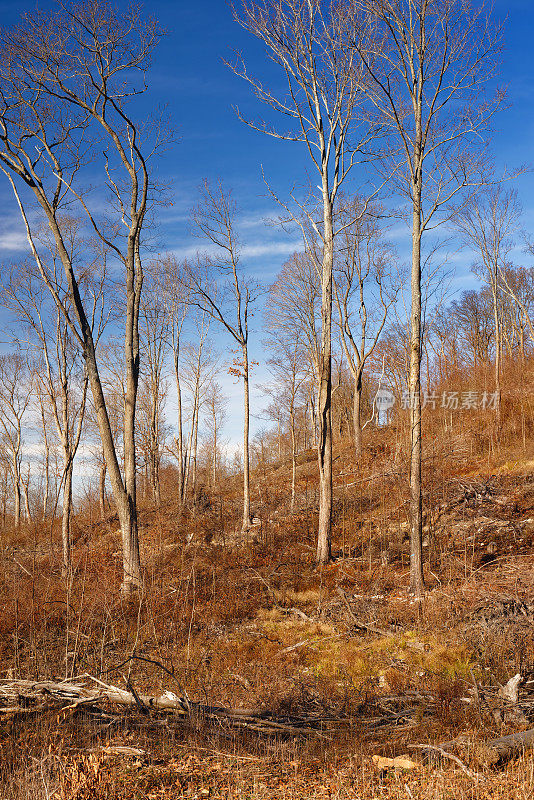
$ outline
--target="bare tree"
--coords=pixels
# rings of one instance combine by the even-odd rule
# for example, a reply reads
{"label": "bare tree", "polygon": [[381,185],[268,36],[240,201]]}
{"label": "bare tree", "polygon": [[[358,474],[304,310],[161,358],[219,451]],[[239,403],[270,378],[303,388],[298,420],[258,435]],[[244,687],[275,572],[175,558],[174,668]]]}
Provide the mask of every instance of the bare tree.
{"label": "bare tree", "polygon": [[[49,432],[49,427],[51,423],[46,395],[39,381],[34,380],[35,394],[41,426],[43,456],[42,478],[41,493],[42,497],[41,516],[41,521],[44,522],[48,515],[50,496],[51,447]],[[38,370],[40,365],[36,364],[32,366],[32,371]]]}
{"label": "bare tree", "polygon": [[167,324],[168,328],[167,333],[168,342],[172,350],[175,382],[177,397],[177,434],[174,439],[177,449],[178,471],[178,501],[182,504],[184,494],[185,472],[184,439],[180,358],[182,341],[182,334],[189,307],[188,291],[183,278],[182,267],[173,256],[166,256],[159,262],[158,279],[159,286],[165,304]]}
{"label": "bare tree", "polygon": [[[35,353],[34,375],[38,398],[45,399],[61,448],[64,463],[61,480],[63,499],[62,538],[63,572],[70,575],[71,565],[71,536],[72,488],[74,461],[80,442],[84,420],[88,380],[86,371],[81,365],[81,353],[74,343],[66,317],[50,296],[35,264],[23,263],[13,268],[3,291],[3,303],[13,312],[27,334],[26,343]],[[106,320],[103,313],[103,285],[105,277],[105,258],[98,252],[98,262],[79,284],[85,307],[90,310],[89,320],[94,341],[98,343]],[[54,283],[56,293],[66,311],[73,312],[65,282],[63,270],[53,238],[44,230],[39,239],[48,253],[46,268]],[[74,262],[81,245],[78,221],[65,217],[61,222],[63,240],[68,247],[69,258]],[[48,434],[43,420],[45,455],[47,462],[47,476],[45,488],[45,503],[48,495]],[[41,417],[45,410],[41,404]]]}
{"label": "bare tree", "polygon": [[501,44],[501,30],[493,28],[482,6],[476,8],[467,0],[359,0],[357,7],[373,17],[380,45],[372,61],[357,38],[354,46],[367,70],[367,80],[362,85],[370,100],[371,116],[384,126],[386,141],[381,162],[385,174],[393,176],[392,184],[407,200],[412,233],[410,373],[409,388],[411,399],[410,448],[410,503],[411,533],[410,588],[415,595],[421,596],[424,590],[422,555],[421,386],[422,323],[421,318],[421,248],[423,233],[451,215],[447,210],[453,197],[489,182],[486,133],[490,120],[502,100],[502,92],[487,100],[484,92],[495,73]]}
{"label": "bare tree", "polygon": [[[279,131],[264,123],[247,122],[253,127],[276,138],[303,143],[319,176],[320,184],[312,203],[306,204],[293,195],[299,213],[292,213],[287,204],[283,204],[295,222],[307,219],[302,229],[306,240],[310,227],[322,247],[320,278],[321,290],[321,327],[318,370],[319,384],[316,415],[319,424],[318,453],[320,496],[317,553],[317,563],[326,564],[331,557],[332,495],[332,437],[331,418],[332,384],[331,354],[332,344],[332,277],[335,235],[334,204],[340,188],[352,168],[358,153],[373,135],[372,128],[365,126],[358,140],[350,141],[356,114],[362,95],[361,86],[363,75],[360,58],[350,45],[358,35],[361,48],[372,58],[365,19],[360,19],[355,27],[345,2],[314,0],[263,0],[259,2],[243,2],[241,13],[235,17],[243,27],[265,44],[269,57],[281,68],[288,91],[287,95],[275,93],[249,74],[245,65],[239,62],[234,71],[247,81],[261,100],[292,123],[291,131]],[[320,207],[320,221],[306,211],[306,205]]]}
{"label": "bare tree", "polygon": [[206,416],[206,422],[211,438],[210,446],[211,450],[211,485],[214,490],[217,483],[217,476],[220,463],[220,433],[225,421],[228,401],[219,383],[212,379],[207,388],[205,396]]}
{"label": "bare tree", "polygon": [[[141,261],[141,234],[149,201],[150,180],[141,129],[129,111],[130,101],[145,90],[144,73],[161,32],[153,21],[144,21],[135,9],[121,13],[105,2],[90,0],[82,5],[61,6],[59,11],[26,14],[22,24],[2,33],[0,49],[0,167],[11,184],[26,227],[27,236],[41,276],[69,326],[73,338],[83,353],[108,471],[121,526],[124,576],[122,587],[125,593],[132,591],[141,583],[136,504],[135,412],[139,371],[139,308],[143,276]],[[123,429],[124,449],[124,470],[120,466],[109,420],[90,320],[80,290],[81,273],[70,256],[60,221],[66,206],[77,206],[92,231],[124,269],[124,356],[127,386]],[[54,280],[40,254],[33,227],[31,198],[48,226],[65,273],[72,309],[66,308],[56,290]],[[100,213],[102,195],[92,197],[85,187],[87,165],[101,159],[109,201],[105,214]]]}
{"label": "bare tree", "polygon": [[475,367],[489,365],[492,351],[492,342],[495,338],[492,295],[485,289],[481,291],[469,290],[463,293],[460,299],[452,302],[449,310],[449,314],[454,326],[454,340],[463,345],[463,353],[469,365]]}
{"label": "bare tree", "polygon": [[532,343],[534,343],[534,326],[532,321],[534,313],[534,267],[513,266],[509,263],[505,268],[499,268],[503,294],[508,298],[509,313],[511,320],[511,324],[514,328],[519,342],[522,363],[524,364],[526,345],[529,334]]}
{"label": "bare tree", "polygon": [[501,427],[501,370],[503,338],[502,323],[502,282],[501,275],[508,262],[508,257],[513,244],[513,237],[517,230],[521,211],[517,199],[517,194],[514,190],[503,191],[500,186],[482,191],[460,210],[456,218],[456,223],[464,241],[472,247],[476,254],[476,261],[473,268],[475,273],[486,283],[491,293],[493,316],[493,330],[495,343],[494,362],[494,375],[496,399],[495,409],[497,426]]}
{"label": "bare tree", "polygon": [[249,341],[249,316],[260,289],[253,280],[245,277],[241,265],[240,246],[236,226],[238,209],[231,192],[225,190],[220,181],[212,186],[206,181],[201,191],[201,201],[193,212],[193,220],[196,232],[215,248],[216,255],[203,255],[197,269],[189,267],[185,280],[191,293],[191,300],[222,325],[238,346],[238,354],[230,371],[243,381],[244,395],[243,470],[243,531],[247,531],[251,526],[250,488],[249,432],[250,420],[249,381],[250,364],[248,351]]}
{"label": "bare tree", "polygon": [[[159,284],[153,275],[149,275],[149,284],[145,286],[141,304],[140,327],[141,352],[143,356],[142,380],[144,388],[145,452],[153,498],[157,503],[161,499],[160,476],[160,465],[164,444],[163,440],[164,434],[163,408],[166,391],[164,371],[168,340],[167,334],[168,316],[164,300],[159,293]],[[152,272],[156,269],[156,265],[152,265]]]}
{"label": "bare tree", "polygon": [[298,404],[302,387],[307,375],[304,352],[298,335],[288,334],[278,327],[275,319],[273,319],[267,344],[269,351],[273,353],[268,362],[269,370],[275,382],[272,387],[268,387],[264,390],[274,398],[274,406],[277,413],[286,417],[289,429],[292,472],[291,485],[291,510],[295,509],[296,489],[297,455],[297,418]]}
{"label": "bare tree", "polygon": [[21,499],[25,490],[23,486],[22,458],[23,454],[23,421],[30,403],[32,392],[32,385],[27,365],[20,355],[16,354],[0,356],[0,421],[1,441],[10,472],[14,498],[14,521],[15,527],[19,527],[21,519]]}
{"label": "bare tree", "polygon": [[362,203],[358,199],[342,201],[337,212],[342,228],[337,248],[334,283],[335,295],[338,310],[341,340],[353,380],[353,411],[352,415],[356,457],[361,455],[362,442],[361,406],[364,370],[376,347],[387,320],[389,311],[396,300],[402,280],[391,245],[386,242],[379,226],[377,216],[380,212],[379,207],[370,207],[362,217]]}
{"label": "bare tree", "polygon": [[211,318],[204,312],[197,321],[197,331],[198,335],[196,344],[189,343],[184,349],[183,383],[188,390],[191,398],[191,420],[187,444],[184,455],[184,480],[182,501],[186,500],[189,487],[194,498],[196,493],[197,473],[197,461],[200,413],[204,401],[207,388],[213,378],[215,358],[207,340]]}

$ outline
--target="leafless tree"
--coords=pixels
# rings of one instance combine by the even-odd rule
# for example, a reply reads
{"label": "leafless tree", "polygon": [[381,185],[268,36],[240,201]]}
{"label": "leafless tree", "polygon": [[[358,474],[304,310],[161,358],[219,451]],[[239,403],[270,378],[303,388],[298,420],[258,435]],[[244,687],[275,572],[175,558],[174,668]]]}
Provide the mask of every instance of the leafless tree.
{"label": "leafless tree", "polygon": [[409,389],[412,400],[410,432],[410,494],[411,546],[410,587],[414,595],[421,596],[424,590],[422,555],[421,410],[421,272],[422,268],[421,249],[423,233],[444,219],[450,218],[450,201],[460,193],[464,200],[478,187],[488,182],[487,132],[490,119],[501,103],[502,92],[488,98],[486,90],[496,71],[501,43],[501,30],[492,26],[483,6],[475,7],[467,0],[360,0],[355,5],[360,16],[362,9],[375,20],[375,34],[381,43],[372,61],[357,38],[353,45],[367,69],[367,79],[362,86],[369,98],[372,118],[382,122],[385,140],[381,163],[385,175],[392,176],[391,184],[407,199],[412,233],[410,376]]}
{"label": "leafless tree", "polygon": [[21,500],[25,490],[22,467],[23,449],[23,429],[24,419],[30,404],[32,392],[32,385],[28,368],[23,358],[17,354],[0,355],[0,421],[1,443],[4,454],[9,467],[14,497],[14,521],[15,527],[19,527],[21,519]]}
{"label": "leafless tree", "polygon": [[463,345],[463,353],[470,366],[475,367],[483,365],[489,365],[492,351],[492,343],[495,339],[495,334],[492,296],[486,288],[481,291],[469,290],[463,293],[460,299],[452,302],[449,313],[454,325],[454,333],[455,341]]}
{"label": "leafless tree", "polygon": [[[141,305],[140,324],[140,336],[141,352],[143,356],[142,375],[144,404],[145,453],[153,499],[157,502],[161,500],[160,477],[160,466],[164,443],[164,435],[163,407],[166,394],[166,384],[164,372],[168,341],[167,331],[168,315],[164,300],[159,293],[159,282],[154,274],[149,274],[148,286],[145,284]],[[157,265],[153,263],[151,273],[157,269]]]}
{"label": "leafless tree", "polygon": [[[90,0],[82,5],[61,5],[59,11],[26,14],[21,24],[2,33],[0,47],[0,167],[11,184],[25,224],[29,243],[43,280],[67,322],[73,338],[83,353],[108,471],[121,526],[124,576],[122,587],[125,593],[132,591],[141,583],[136,504],[135,414],[139,369],[138,315],[143,277],[141,261],[141,234],[149,202],[150,181],[142,129],[129,111],[131,101],[145,90],[144,74],[160,34],[157,24],[143,19],[135,8],[122,13],[101,0]],[[66,206],[76,206],[92,231],[122,267],[124,280],[124,354],[127,387],[123,429],[124,447],[124,470],[120,465],[107,412],[98,359],[88,314],[80,290],[81,273],[70,257],[60,222]],[[34,230],[32,199],[54,240],[72,300],[72,309],[66,308],[56,290],[54,280],[40,254]],[[87,167],[90,163],[93,175],[96,162],[102,165],[109,202],[104,215],[100,212],[102,196],[86,191]]]}
{"label": "leafless tree", "polygon": [[392,246],[385,240],[377,218],[381,209],[371,206],[362,216],[362,203],[358,199],[348,200],[343,198],[336,213],[342,227],[336,250],[334,281],[335,298],[338,311],[341,341],[353,380],[353,405],[352,416],[356,457],[360,457],[362,444],[361,406],[364,369],[374,352],[387,320],[391,307],[395,302],[402,283],[402,278]]}
{"label": "leafless tree", "polygon": [[[37,408],[39,419],[41,424],[42,444],[42,460],[41,497],[42,501],[41,508],[41,521],[44,522],[48,515],[51,492],[51,442],[49,432],[50,427],[53,423],[50,417],[47,400],[47,396],[38,380],[34,380],[34,404]],[[39,369],[39,364],[32,364],[32,373]]]}
{"label": "leafless tree", "polygon": [[[321,296],[321,327],[319,353],[319,385],[316,414],[319,425],[318,454],[320,493],[317,553],[317,563],[326,564],[331,557],[332,493],[332,437],[331,418],[332,384],[331,354],[332,344],[332,276],[336,230],[334,216],[334,206],[339,190],[358,158],[358,154],[374,134],[374,126],[363,126],[356,135],[355,122],[362,96],[361,84],[365,77],[359,54],[349,45],[357,38],[370,61],[374,49],[369,39],[369,28],[364,17],[359,16],[357,27],[349,10],[350,4],[333,0],[264,0],[249,3],[244,0],[240,14],[236,14],[237,21],[265,45],[269,56],[281,69],[288,92],[277,94],[251,75],[241,61],[234,68],[252,87],[258,98],[291,123],[290,131],[280,131],[264,123],[247,122],[254,128],[274,137],[303,144],[319,177],[318,193],[307,203],[292,195],[297,211],[293,213],[287,203],[281,203],[296,222],[306,219],[302,229],[306,241],[310,228],[322,248],[320,274]],[[311,207],[319,207],[319,218],[306,210]]]}
{"label": "leafless tree", "polygon": [[255,281],[244,276],[241,261],[239,237],[236,229],[238,208],[231,192],[226,190],[220,181],[212,186],[206,180],[201,191],[201,201],[193,211],[193,222],[196,233],[208,242],[215,252],[202,255],[196,268],[189,266],[185,280],[190,292],[191,301],[206,312],[222,326],[238,345],[238,353],[229,371],[243,381],[244,395],[243,470],[243,531],[247,531],[251,524],[250,497],[249,430],[250,422],[250,403],[249,396],[250,364],[248,351],[250,315],[260,290]]}
{"label": "leafless tree", "polygon": [[[45,400],[61,447],[63,462],[61,481],[63,500],[62,525],[62,565],[64,573],[71,574],[71,535],[72,489],[74,461],[80,442],[84,420],[88,379],[86,371],[80,364],[81,358],[79,349],[75,346],[66,317],[52,299],[42,280],[35,263],[25,262],[14,267],[3,289],[3,303],[15,315],[18,325],[18,340],[22,342],[21,324],[27,346],[35,352],[34,378],[38,397]],[[85,306],[90,312],[89,322],[94,341],[98,343],[106,320],[103,311],[103,285],[105,274],[101,253],[98,253],[98,262],[78,285]],[[72,314],[72,307],[65,284],[64,273],[53,238],[44,230],[38,238],[48,253],[46,264],[47,272],[53,279],[57,296],[65,309]],[[63,240],[68,247],[69,259],[77,261],[77,251],[81,246],[78,221],[65,217],[61,222]],[[45,484],[45,504],[48,496],[48,475],[49,447],[48,434],[43,421],[45,456],[47,467],[47,476]],[[46,410],[41,405],[41,417]]]}
{"label": "leafless tree", "polygon": [[172,348],[174,372],[177,398],[177,433],[175,437],[178,465],[178,498],[180,504],[183,500],[185,477],[185,465],[183,419],[181,373],[180,358],[184,326],[189,309],[189,299],[181,264],[172,256],[166,256],[159,262],[158,281],[166,312],[168,345]]}
{"label": "leafless tree", "polygon": [[508,313],[511,325],[514,329],[518,342],[523,365],[525,358],[526,344],[529,336],[532,344],[534,340],[534,326],[532,321],[534,317],[534,267],[514,266],[509,264],[503,268],[500,268],[500,278],[503,293],[507,299]]}
{"label": "leafless tree", "polygon": [[487,285],[491,293],[493,316],[493,329],[495,344],[494,359],[494,378],[497,401],[495,407],[497,426],[501,426],[501,370],[503,338],[502,323],[502,271],[507,265],[510,251],[514,243],[513,237],[517,231],[521,212],[515,190],[504,191],[501,187],[483,190],[459,211],[456,222],[463,239],[475,252],[476,261],[473,268],[475,272]]}
{"label": "leafless tree", "polygon": [[289,429],[292,472],[291,485],[291,510],[295,509],[296,489],[297,457],[297,412],[302,386],[307,376],[305,353],[301,345],[298,333],[294,335],[285,333],[283,329],[278,328],[275,319],[273,319],[267,344],[269,350],[272,354],[268,361],[269,370],[274,380],[274,386],[266,387],[265,391],[274,398],[274,405],[277,412],[284,417]]}
{"label": "leafless tree", "polygon": [[221,430],[224,424],[226,416],[228,400],[224,394],[221,385],[213,378],[207,388],[205,396],[206,416],[206,423],[210,436],[211,462],[211,485],[214,490],[217,484],[217,476],[221,458],[220,447]]}
{"label": "leafless tree", "polygon": [[190,343],[185,346],[184,351],[183,379],[184,387],[188,389],[191,400],[191,422],[184,457],[184,472],[183,501],[186,500],[188,489],[195,499],[197,482],[197,463],[200,414],[205,398],[206,391],[214,376],[215,356],[207,338],[210,326],[210,317],[204,312],[197,321],[197,339],[195,344]]}

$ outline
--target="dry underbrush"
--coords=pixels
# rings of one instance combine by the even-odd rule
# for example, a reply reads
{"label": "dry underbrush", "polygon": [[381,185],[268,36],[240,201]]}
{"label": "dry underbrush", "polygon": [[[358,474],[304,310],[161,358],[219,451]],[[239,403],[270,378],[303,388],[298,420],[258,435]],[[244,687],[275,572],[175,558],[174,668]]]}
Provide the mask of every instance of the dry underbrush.
{"label": "dry underbrush", "polygon": [[[407,593],[408,554],[403,489],[393,476],[357,483],[357,473],[346,467],[337,472],[333,565],[318,571],[313,565],[315,519],[312,487],[302,478],[300,512],[289,516],[281,503],[283,475],[278,473],[256,506],[262,522],[244,541],[237,533],[237,506],[223,495],[206,508],[181,512],[169,502],[164,510],[147,507],[141,516],[145,584],[142,596],[130,603],[121,598],[119,540],[115,518],[96,525],[77,523],[74,578],[70,583],[61,578],[54,537],[36,527],[2,541],[0,584],[0,660],[3,676],[42,680],[87,674],[123,688],[128,680],[138,691],[157,694],[167,689],[201,703],[261,709],[282,719],[301,713],[337,715],[348,723],[336,733],[320,736],[276,737],[195,722],[163,733],[131,722],[98,724],[82,715],[64,723],[55,712],[4,717],[0,725],[0,782],[2,799],[87,798],[269,797],[442,798],[527,798],[534,790],[532,759],[515,761],[503,771],[469,776],[448,766],[422,766],[411,774],[376,772],[369,758],[374,752],[392,756],[407,752],[411,743],[438,743],[464,734],[462,757],[470,766],[475,742],[525,727],[530,718],[515,714],[498,699],[497,687],[515,673],[528,674],[534,665],[534,606],[534,485],[519,474],[449,481],[431,470],[427,492],[432,501],[425,529],[428,596],[418,604]],[[114,758],[98,749],[108,745],[133,745],[146,751],[142,758]]]}

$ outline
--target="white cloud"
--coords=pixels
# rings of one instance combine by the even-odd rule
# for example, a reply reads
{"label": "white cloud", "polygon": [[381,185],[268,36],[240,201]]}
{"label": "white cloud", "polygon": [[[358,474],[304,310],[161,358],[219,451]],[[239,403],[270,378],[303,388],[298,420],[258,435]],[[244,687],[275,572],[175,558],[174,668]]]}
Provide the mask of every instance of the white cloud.
{"label": "white cloud", "polygon": [[262,244],[261,243],[246,245],[242,248],[242,256],[251,258],[274,255],[288,255],[301,248],[301,241],[288,240],[290,241],[277,242],[273,242]]}
{"label": "white cloud", "polygon": [[11,231],[0,233],[0,250],[24,251],[29,249],[27,238],[25,232],[13,230]]}
{"label": "white cloud", "polygon": [[[273,256],[286,256],[291,254],[301,247],[301,240],[286,240],[284,241],[266,241],[246,244],[241,247],[241,254],[242,258],[259,258]],[[219,251],[215,246],[204,246],[200,243],[198,244],[173,248],[171,252],[178,260],[195,257],[198,252],[216,257]]]}

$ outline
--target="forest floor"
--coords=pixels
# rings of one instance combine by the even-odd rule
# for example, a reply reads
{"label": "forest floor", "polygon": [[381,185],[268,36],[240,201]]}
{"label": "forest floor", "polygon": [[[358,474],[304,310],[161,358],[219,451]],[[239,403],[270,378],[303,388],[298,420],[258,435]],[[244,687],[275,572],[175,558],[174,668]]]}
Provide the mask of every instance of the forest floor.
{"label": "forest floor", "polygon": [[[487,758],[487,743],[495,738],[534,727],[534,477],[529,463],[514,462],[487,474],[479,469],[450,480],[440,475],[426,489],[425,554],[426,596],[418,602],[408,593],[408,546],[404,496],[394,475],[371,473],[364,486],[350,469],[337,469],[333,564],[318,570],[313,563],[316,516],[313,509],[312,459],[300,459],[299,510],[291,514],[279,499],[287,490],[287,469],[270,474],[255,508],[260,521],[245,539],[236,531],[237,506],[225,495],[189,512],[180,512],[171,502],[142,508],[141,526],[145,587],[138,600],[120,598],[120,546],[116,520],[78,522],[75,538],[75,573],[71,582],[61,578],[55,534],[35,526],[3,537],[0,555],[0,697],[11,687],[10,699],[0,702],[0,796],[2,800],[187,798],[415,798],[480,798],[534,798],[534,751],[521,752],[497,765]],[[104,698],[79,704],[59,699],[44,685],[48,680],[81,687],[112,686],[132,693],[132,705],[118,708]],[[160,697],[165,691],[183,702],[180,713],[147,706],[138,696]],[[450,743],[441,754],[422,748]],[[517,690],[504,686],[517,674]]]}

